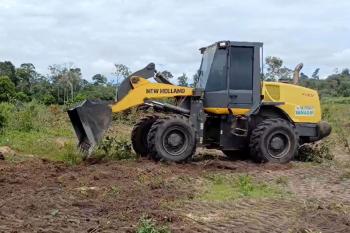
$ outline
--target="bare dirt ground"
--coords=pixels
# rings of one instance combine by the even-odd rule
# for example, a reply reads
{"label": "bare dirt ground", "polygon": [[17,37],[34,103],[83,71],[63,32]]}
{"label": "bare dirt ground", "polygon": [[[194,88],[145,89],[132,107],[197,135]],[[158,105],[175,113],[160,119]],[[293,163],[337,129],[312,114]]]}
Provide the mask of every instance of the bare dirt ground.
{"label": "bare dirt ground", "polygon": [[[341,157],[329,164],[318,164],[294,162],[285,165],[255,164],[248,161],[233,161],[220,157],[199,160],[188,164],[172,164],[156,163],[143,158],[136,161],[119,161],[95,164],[85,164],[71,167],[61,163],[31,158],[21,162],[0,161],[0,232],[134,232],[141,217],[146,216],[151,218],[161,225],[166,225],[174,232],[345,232],[350,232],[350,176],[348,163]],[[209,174],[233,175],[248,174],[255,179],[274,184],[278,179],[283,180],[283,187],[289,194],[283,197],[265,198],[242,198],[226,201],[207,201],[196,198],[203,185],[203,177]]]}

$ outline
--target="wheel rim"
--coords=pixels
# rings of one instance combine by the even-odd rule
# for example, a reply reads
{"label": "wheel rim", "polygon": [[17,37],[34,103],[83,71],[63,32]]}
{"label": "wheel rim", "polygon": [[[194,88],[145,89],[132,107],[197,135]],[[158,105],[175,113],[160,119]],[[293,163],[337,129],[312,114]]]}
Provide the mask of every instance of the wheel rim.
{"label": "wheel rim", "polygon": [[182,154],[187,148],[187,147],[189,140],[187,133],[180,127],[176,126],[168,128],[164,134],[162,142],[163,146],[163,147],[167,153],[173,156],[178,156]]}
{"label": "wheel rim", "polygon": [[282,131],[277,131],[273,133],[267,138],[267,151],[270,156],[276,159],[278,159],[282,158],[286,155],[287,155],[290,150],[291,146],[290,137],[287,135]]}

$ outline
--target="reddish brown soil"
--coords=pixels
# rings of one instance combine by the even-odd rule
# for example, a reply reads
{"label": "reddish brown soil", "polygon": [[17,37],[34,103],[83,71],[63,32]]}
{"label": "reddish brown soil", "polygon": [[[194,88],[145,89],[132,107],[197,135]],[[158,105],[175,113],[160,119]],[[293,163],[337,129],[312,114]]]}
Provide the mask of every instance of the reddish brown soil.
{"label": "reddish brown soil", "polygon": [[[246,161],[230,161],[214,159],[196,161],[188,164],[171,164],[157,163],[143,159],[136,161],[120,161],[88,165],[87,164],[70,167],[61,163],[32,159],[17,163],[0,160],[0,232],[134,232],[141,217],[145,216],[155,219],[158,224],[168,226],[174,232],[305,232],[310,229],[314,232],[350,232],[350,179],[341,179],[343,172],[338,167],[314,165],[307,166],[294,163],[283,165],[259,165]],[[226,202],[205,202],[194,198],[200,189],[202,177],[207,173],[238,174],[249,174],[260,180],[271,182],[281,176],[289,177],[285,188],[294,195],[286,198],[242,199]]]}

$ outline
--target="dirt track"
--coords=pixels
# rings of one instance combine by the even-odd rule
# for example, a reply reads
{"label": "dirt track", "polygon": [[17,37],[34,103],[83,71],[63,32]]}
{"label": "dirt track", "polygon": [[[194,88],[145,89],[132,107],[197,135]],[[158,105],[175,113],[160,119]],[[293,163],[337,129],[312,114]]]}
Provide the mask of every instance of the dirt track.
{"label": "dirt track", "polygon": [[[136,161],[121,161],[90,165],[81,165],[74,167],[69,167],[64,164],[34,159],[18,163],[0,161],[0,232],[134,232],[141,216],[153,217],[160,225],[168,225],[173,232],[304,232],[308,230],[315,232],[350,232],[350,178],[344,177],[344,170],[335,165],[318,165],[298,163],[294,162],[286,165],[259,165],[243,161],[223,161],[219,159],[204,160],[185,164],[168,164],[156,163],[143,159]],[[201,201],[195,198],[200,189],[202,177],[209,173],[230,174],[249,174],[256,179],[266,182],[273,182],[279,177],[284,176],[289,178],[285,188],[292,195],[282,198],[264,198],[260,199],[242,198],[236,200],[220,202]]]}

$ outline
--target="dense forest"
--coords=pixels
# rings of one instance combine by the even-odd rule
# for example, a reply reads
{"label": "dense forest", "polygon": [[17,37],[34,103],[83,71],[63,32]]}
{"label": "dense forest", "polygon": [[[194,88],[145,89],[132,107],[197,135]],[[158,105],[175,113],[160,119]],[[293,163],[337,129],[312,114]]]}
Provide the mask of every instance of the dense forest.
{"label": "dense forest", "polygon": [[[124,78],[131,74],[131,70],[126,65],[120,64],[115,64],[115,70],[111,75],[114,81],[108,81],[107,77],[101,74],[96,74],[92,77],[83,77],[81,69],[70,64],[48,66],[48,75],[43,75],[37,72],[35,66],[30,63],[21,64],[19,67],[15,67],[11,61],[4,61],[0,63],[0,102],[12,102],[16,101],[27,102],[34,100],[47,105],[52,104],[63,104],[77,102],[87,99],[94,99],[111,100],[115,98],[116,90],[118,86]],[[309,76],[301,72],[301,85],[315,89],[319,91],[321,97],[337,97],[341,96],[350,97],[350,74],[349,69],[345,69],[340,72],[336,72],[324,79],[320,79],[319,74],[320,69],[318,68]],[[282,59],[275,57],[267,57],[265,63],[265,73],[263,76],[263,80],[274,81],[281,79],[287,80],[292,78],[292,69],[285,67]],[[190,80],[185,73],[175,79],[171,72],[167,71],[163,71],[163,75],[167,78],[183,86],[194,86],[199,76],[196,73]]]}

